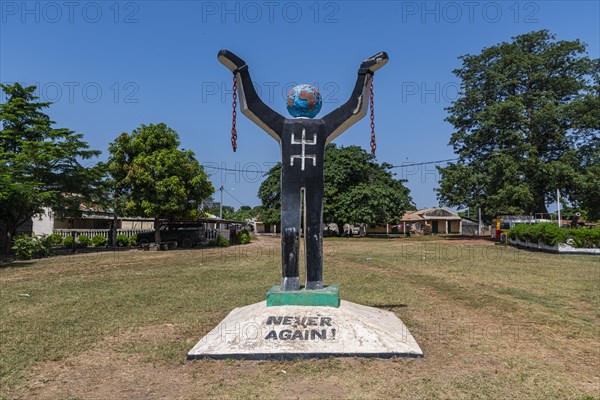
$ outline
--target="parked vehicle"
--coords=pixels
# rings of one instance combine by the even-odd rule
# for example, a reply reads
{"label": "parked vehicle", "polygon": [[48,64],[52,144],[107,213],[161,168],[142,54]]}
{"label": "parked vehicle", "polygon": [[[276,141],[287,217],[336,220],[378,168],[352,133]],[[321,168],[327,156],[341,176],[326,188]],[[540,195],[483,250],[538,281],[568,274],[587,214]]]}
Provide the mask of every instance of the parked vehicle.
{"label": "parked vehicle", "polygon": [[553,222],[552,219],[542,218],[546,216],[541,214],[534,216],[511,216],[501,215],[491,221],[495,224],[495,229],[492,234],[493,234],[492,238],[505,242],[507,238],[508,231],[513,227],[518,224],[525,224],[530,225],[545,222]]}
{"label": "parked vehicle", "polygon": [[344,223],[342,236],[345,237],[359,236],[362,237],[366,236],[366,224],[362,223],[364,224],[359,224],[355,225],[351,224],[345,224]]}
{"label": "parked vehicle", "polygon": [[[177,246],[183,248],[190,248],[204,241],[205,233],[204,223],[198,222],[180,222],[166,221],[161,223],[160,228],[161,242],[177,242]],[[139,233],[137,236],[137,244],[141,245],[155,242],[155,231],[148,231],[150,232]]]}

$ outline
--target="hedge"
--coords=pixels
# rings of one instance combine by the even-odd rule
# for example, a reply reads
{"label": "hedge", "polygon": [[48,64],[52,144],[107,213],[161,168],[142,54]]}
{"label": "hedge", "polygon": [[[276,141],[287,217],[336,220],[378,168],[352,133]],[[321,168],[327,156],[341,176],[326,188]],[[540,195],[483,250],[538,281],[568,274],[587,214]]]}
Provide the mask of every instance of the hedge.
{"label": "hedge", "polygon": [[563,228],[554,223],[541,223],[532,225],[520,224],[516,225],[509,230],[508,235],[511,240],[517,239],[536,243],[541,242],[553,247],[556,243],[567,243],[577,248],[600,248],[600,227],[592,229],[578,228]]}

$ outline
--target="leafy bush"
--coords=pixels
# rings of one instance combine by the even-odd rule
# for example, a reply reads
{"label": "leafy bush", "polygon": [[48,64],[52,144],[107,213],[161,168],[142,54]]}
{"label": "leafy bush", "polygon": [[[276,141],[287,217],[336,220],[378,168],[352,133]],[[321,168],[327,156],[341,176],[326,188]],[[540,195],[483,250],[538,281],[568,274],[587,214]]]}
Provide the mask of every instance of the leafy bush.
{"label": "leafy bush", "polygon": [[216,239],[212,240],[209,242],[209,246],[222,247],[229,247],[230,245],[229,241],[222,236],[218,235]]}
{"label": "leafy bush", "polygon": [[49,235],[46,239],[47,244],[51,246],[56,245],[60,245],[63,243],[63,239],[62,238],[59,234],[55,233]]}
{"label": "leafy bush", "polygon": [[570,236],[573,240],[573,247],[592,248],[600,248],[600,226],[599,228],[589,229],[569,229]]}
{"label": "leafy bush", "polygon": [[136,247],[137,245],[137,234],[135,234],[130,237],[129,238],[129,246],[132,247]]}
{"label": "leafy bush", "polygon": [[73,238],[72,236],[68,236],[64,238],[62,244],[66,247],[72,247],[74,242]]}
{"label": "leafy bush", "polygon": [[46,238],[42,238],[34,236],[25,235],[21,235],[14,238],[12,248],[15,252],[16,256],[21,259],[28,260],[34,258],[40,258],[49,256],[51,253],[50,246]]}
{"label": "leafy bush", "polygon": [[92,242],[91,238],[85,235],[79,235],[76,240],[78,244],[78,247],[80,247],[84,248],[89,246],[93,243]]}
{"label": "leafy bush", "polygon": [[247,244],[251,242],[251,237],[250,233],[246,230],[242,230],[237,233],[237,243],[240,244]]}
{"label": "leafy bush", "polygon": [[538,243],[540,240],[540,229],[538,224],[533,224],[535,225],[531,225],[527,226],[527,229],[524,229],[523,234],[525,240],[532,242]]}
{"label": "leafy bush", "polygon": [[523,241],[527,241],[537,243],[542,242],[551,247],[557,243],[566,243],[572,239],[573,247],[584,248],[600,248],[600,228],[591,229],[573,228],[563,228],[553,223],[542,223],[538,224],[530,225],[519,224],[510,229],[508,235],[513,240],[517,238]]}
{"label": "leafy bush", "polygon": [[94,236],[91,239],[94,246],[95,247],[103,247],[107,245],[108,239],[104,236],[99,234]]}
{"label": "leafy bush", "polygon": [[541,241],[550,246],[553,246],[557,243],[565,243],[567,239],[567,230],[553,223],[542,223],[538,224],[532,225],[533,231],[538,242]]}
{"label": "leafy bush", "polygon": [[123,234],[118,234],[116,237],[117,246],[120,247],[127,247],[130,245],[130,241],[128,236]]}
{"label": "leafy bush", "polygon": [[529,227],[528,225],[522,224],[517,224],[509,230],[508,235],[511,240],[514,240],[518,238],[521,240],[525,240],[521,238],[525,237],[524,236],[524,231],[528,229]]}

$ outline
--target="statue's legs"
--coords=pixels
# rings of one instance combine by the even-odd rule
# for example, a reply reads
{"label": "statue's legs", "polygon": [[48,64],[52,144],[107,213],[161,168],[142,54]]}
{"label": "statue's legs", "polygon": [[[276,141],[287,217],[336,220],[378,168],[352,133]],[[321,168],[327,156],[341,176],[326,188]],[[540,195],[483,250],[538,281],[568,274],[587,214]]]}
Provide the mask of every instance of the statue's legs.
{"label": "statue's legs", "polygon": [[322,227],[323,223],[322,218],[323,212],[324,184],[322,179],[316,179],[308,182],[304,191],[305,216],[304,214],[306,231],[304,237],[305,243],[306,265],[307,272],[306,283],[306,290],[323,289],[322,279],[323,263],[323,242]]}
{"label": "statue's legs", "polygon": [[300,189],[296,185],[282,184],[281,210],[282,238],[282,280],[281,289],[287,291],[300,290],[299,277],[299,249],[301,213],[301,196]]}

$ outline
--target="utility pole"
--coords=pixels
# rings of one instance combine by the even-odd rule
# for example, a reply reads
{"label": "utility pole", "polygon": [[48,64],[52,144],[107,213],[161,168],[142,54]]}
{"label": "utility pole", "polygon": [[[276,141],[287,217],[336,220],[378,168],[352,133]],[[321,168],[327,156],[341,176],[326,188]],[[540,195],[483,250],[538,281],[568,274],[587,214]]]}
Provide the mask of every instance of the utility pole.
{"label": "utility pole", "polygon": [[561,217],[560,200],[560,192],[558,188],[557,190],[557,205],[558,221],[558,225],[560,228],[561,224]]}
{"label": "utility pole", "polygon": [[223,193],[224,187],[222,186],[219,188],[220,192],[220,209],[219,218],[222,219],[223,217]]}
{"label": "utility pole", "polygon": [[481,216],[481,207],[479,207],[478,211],[479,215],[478,226],[478,236],[481,236],[481,227],[482,223]]}

